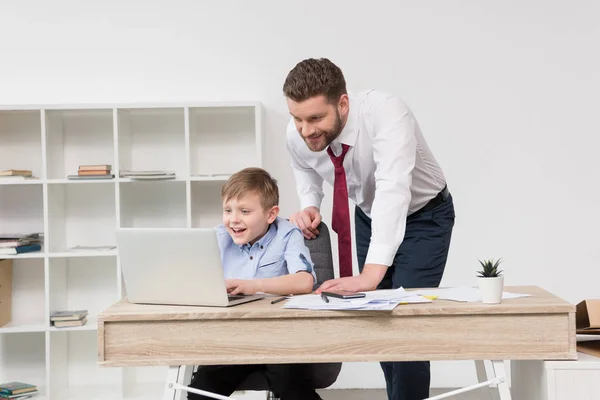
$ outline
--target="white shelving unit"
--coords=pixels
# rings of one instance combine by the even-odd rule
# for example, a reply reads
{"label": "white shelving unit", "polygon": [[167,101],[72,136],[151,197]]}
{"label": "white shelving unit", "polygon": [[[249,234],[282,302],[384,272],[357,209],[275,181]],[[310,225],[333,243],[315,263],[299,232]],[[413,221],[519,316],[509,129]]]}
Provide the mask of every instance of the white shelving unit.
{"label": "white shelving unit", "polygon": [[[257,102],[233,103],[109,105],[88,106],[64,105],[0,107],[0,169],[30,169],[39,180],[0,180],[0,232],[44,232],[44,243],[40,252],[0,257],[13,259],[12,322],[0,328],[0,381],[24,381],[39,385],[39,399],[161,399],[167,368],[102,368],[97,366],[97,314],[124,296],[118,250],[73,252],[68,249],[77,245],[89,246],[116,245],[115,228],[120,227],[212,227],[221,222],[220,190],[225,180],[234,172],[248,166],[262,166],[261,104]],[[56,329],[49,324],[49,315],[55,309],[89,309],[88,323],[82,327]],[[83,164],[110,164],[115,178],[110,180],[71,181],[66,178]],[[161,181],[138,181],[118,177],[122,170],[168,170],[176,173],[176,179]]]}

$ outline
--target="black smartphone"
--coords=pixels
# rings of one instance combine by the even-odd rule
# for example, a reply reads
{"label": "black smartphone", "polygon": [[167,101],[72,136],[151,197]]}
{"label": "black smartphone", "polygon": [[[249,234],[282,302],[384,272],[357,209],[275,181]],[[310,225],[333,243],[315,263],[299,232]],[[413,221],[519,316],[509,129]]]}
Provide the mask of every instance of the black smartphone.
{"label": "black smartphone", "polygon": [[330,292],[326,291],[322,292],[325,296],[332,297],[344,299],[350,299],[363,298],[366,296],[365,293],[348,291],[341,290],[341,291]]}

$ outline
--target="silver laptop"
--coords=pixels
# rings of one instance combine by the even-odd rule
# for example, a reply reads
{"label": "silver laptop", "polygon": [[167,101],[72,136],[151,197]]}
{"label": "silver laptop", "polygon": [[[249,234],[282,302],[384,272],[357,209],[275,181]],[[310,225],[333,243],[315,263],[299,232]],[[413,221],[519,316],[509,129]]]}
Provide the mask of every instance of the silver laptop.
{"label": "silver laptop", "polygon": [[220,253],[215,230],[202,228],[118,228],[116,234],[117,244],[127,298],[133,303],[205,306],[214,306],[227,307],[261,299],[266,295],[243,295],[231,296],[227,293]]}

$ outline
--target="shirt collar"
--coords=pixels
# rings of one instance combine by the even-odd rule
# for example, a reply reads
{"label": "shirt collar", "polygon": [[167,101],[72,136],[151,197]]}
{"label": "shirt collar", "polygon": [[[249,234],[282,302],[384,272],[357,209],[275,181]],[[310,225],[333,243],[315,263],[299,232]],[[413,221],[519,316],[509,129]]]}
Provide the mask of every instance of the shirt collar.
{"label": "shirt collar", "polygon": [[275,222],[270,224],[267,233],[252,245],[251,246],[249,242],[239,246],[241,250],[249,250],[253,247],[266,247],[272,240],[276,236],[277,230]]}

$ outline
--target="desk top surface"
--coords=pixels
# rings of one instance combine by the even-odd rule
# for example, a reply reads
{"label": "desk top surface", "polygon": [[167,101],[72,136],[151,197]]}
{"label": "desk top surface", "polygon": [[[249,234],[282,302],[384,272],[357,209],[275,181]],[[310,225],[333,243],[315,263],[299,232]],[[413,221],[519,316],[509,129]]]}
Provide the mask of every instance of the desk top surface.
{"label": "desk top surface", "polygon": [[531,297],[503,300],[501,304],[490,305],[477,302],[458,302],[438,299],[428,303],[398,305],[393,311],[335,311],[329,310],[321,311],[297,309],[283,309],[283,302],[274,305],[270,304],[274,297],[268,297],[264,299],[231,307],[209,307],[133,304],[124,299],[100,313],[98,322],[121,321],[142,321],[224,319],[298,318],[331,318],[352,316],[364,318],[377,316],[381,318],[382,313],[394,316],[435,316],[489,314],[540,314],[575,313],[575,306],[540,288],[533,286],[513,286],[504,288],[507,292],[531,294]]}

